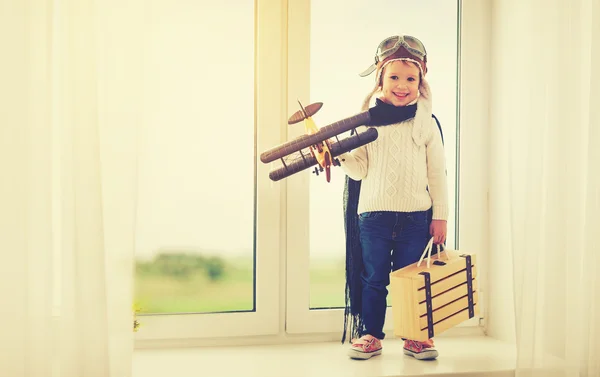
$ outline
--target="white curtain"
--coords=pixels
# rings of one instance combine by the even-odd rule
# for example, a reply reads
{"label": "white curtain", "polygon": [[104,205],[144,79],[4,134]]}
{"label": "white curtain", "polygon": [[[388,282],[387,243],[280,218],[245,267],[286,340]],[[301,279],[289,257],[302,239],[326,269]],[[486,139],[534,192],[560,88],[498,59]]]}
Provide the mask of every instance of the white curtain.
{"label": "white curtain", "polygon": [[0,251],[0,377],[123,377],[131,375],[132,340],[132,299],[136,180],[137,132],[142,77],[141,0],[0,0]]}
{"label": "white curtain", "polygon": [[[508,204],[505,214],[510,225],[506,233],[495,237],[509,237],[512,252],[513,271],[514,297],[517,355],[517,376],[600,376],[600,244],[597,239],[600,231],[600,0],[499,0],[493,2],[492,19],[492,89],[491,120],[494,161],[501,161],[493,172],[494,182],[507,190]],[[493,227],[490,232],[503,231]]]}

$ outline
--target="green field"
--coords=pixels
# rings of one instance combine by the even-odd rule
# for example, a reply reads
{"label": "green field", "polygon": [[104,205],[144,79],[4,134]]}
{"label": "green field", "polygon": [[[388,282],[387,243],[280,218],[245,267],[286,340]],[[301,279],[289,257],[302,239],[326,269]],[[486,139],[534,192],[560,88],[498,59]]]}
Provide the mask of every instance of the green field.
{"label": "green field", "polygon": [[[206,257],[196,253],[176,253],[158,254],[152,261],[137,261],[136,266],[136,279],[135,304],[142,314],[175,313],[199,313],[253,310],[254,278],[253,262],[251,258],[232,258]],[[345,272],[343,260],[335,261],[329,260],[313,261],[310,271],[310,308],[344,307]]]}

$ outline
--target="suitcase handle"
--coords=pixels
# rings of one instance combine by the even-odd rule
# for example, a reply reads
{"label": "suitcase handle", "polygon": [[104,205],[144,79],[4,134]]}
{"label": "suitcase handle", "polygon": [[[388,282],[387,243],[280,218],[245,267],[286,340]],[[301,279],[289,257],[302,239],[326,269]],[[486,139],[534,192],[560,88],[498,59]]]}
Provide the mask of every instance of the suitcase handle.
{"label": "suitcase handle", "polygon": [[[419,267],[421,263],[424,259],[425,255],[427,255],[427,268],[430,268],[431,252],[431,251],[433,247],[433,242],[434,238],[432,237],[429,241],[417,264],[417,267]],[[446,254],[447,260],[449,260],[449,256],[446,249],[443,245],[438,244],[438,254],[437,252],[438,257],[437,258],[440,263],[433,262],[437,265],[443,264],[441,265],[445,265],[445,262],[441,262],[440,259],[440,254],[445,250],[446,250]]]}

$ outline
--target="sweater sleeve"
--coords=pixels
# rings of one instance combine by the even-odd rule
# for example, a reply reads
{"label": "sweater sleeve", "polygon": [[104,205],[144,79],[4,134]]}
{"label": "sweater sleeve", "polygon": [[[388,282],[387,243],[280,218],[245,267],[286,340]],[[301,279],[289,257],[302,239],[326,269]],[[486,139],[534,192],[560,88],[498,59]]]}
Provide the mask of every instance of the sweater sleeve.
{"label": "sweater sleeve", "polygon": [[436,122],[432,118],[432,130],[431,135],[427,143],[427,170],[430,195],[433,203],[433,219],[438,220],[447,220],[449,212],[448,205],[448,198],[447,177],[445,155],[441,135]]}
{"label": "sweater sleeve", "polygon": [[367,146],[365,145],[344,154],[339,155],[338,160],[340,161],[340,165],[344,172],[352,179],[356,181],[359,181],[366,177],[368,169],[368,157]]}

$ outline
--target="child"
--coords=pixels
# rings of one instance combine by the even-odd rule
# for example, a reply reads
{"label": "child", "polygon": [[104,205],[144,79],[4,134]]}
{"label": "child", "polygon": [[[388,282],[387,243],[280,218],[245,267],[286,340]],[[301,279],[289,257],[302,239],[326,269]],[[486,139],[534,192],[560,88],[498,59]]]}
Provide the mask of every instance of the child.
{"label": "child", "polygon": [[[441,129],[432,113],[430,88],[425,78],[427,71],[427,59],[425,47],[418,39],[408,36],[392,36],[381,42],[376,52],[375,63],[360,75],[364,77],[376,70],[375,87],[363,102],[363,111],[368,110],[371,116],[369,127],[377,127],[380,136],[374,142],[339,156],[341,167],[347,175],[344,199],[347,262],[346,305],[346,321],[351,317],[352,344],[348,354],[351,358],[366,359],[382,353],[381,341],[386,336],[383,332],[390,272],[418,261],[432,236],[435,244],[443,244],[446,238],[448,210],[446,171]],[[432,340],[421,342],[405,339],[404,353],[419,359],[435,359],[438,355]],[[371,98],[378,93],[375,106],[369,109]],[[345,322],[342,343],[347,335]]]}

